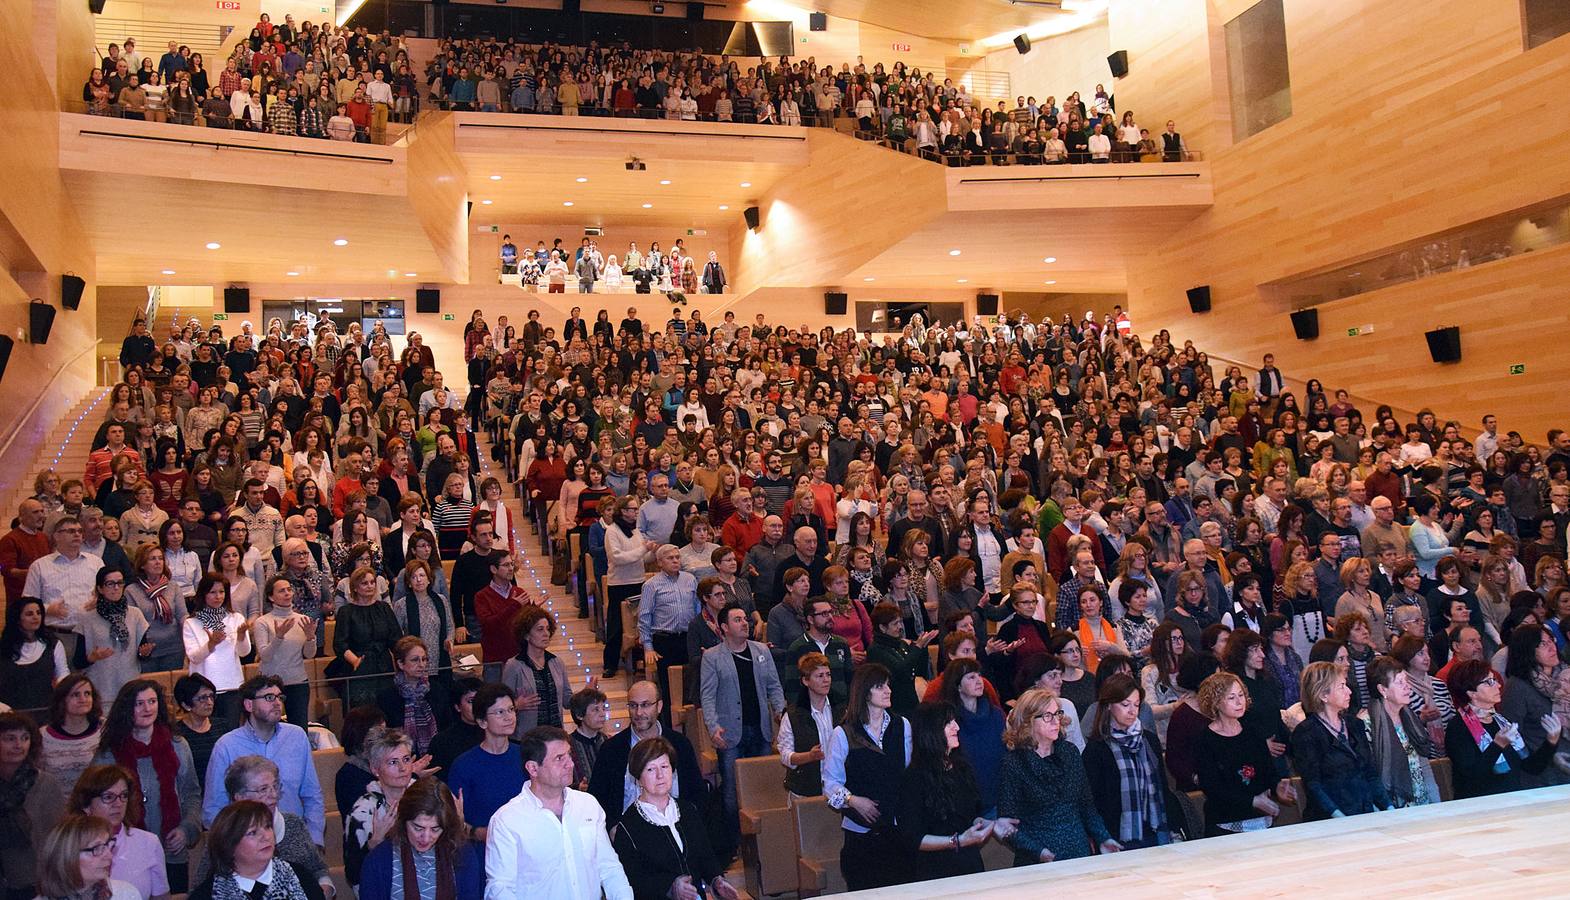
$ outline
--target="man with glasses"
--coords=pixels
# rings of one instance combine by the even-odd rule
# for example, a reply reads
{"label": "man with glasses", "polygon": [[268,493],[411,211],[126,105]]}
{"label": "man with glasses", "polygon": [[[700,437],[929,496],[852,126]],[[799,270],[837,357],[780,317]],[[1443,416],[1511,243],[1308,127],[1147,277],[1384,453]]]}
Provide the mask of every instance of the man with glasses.
{"label": "man with glasses", "polygon": [[[780,675],[781,684],[798,685],[802,684],[797,662],[808,653],[822,654],[827,658],[832,676],[832,683],[829,694],[831,703],[840,708],[848,702],[850,681],[854,666],[849,643],[833,632],[834,603],[826,597],[816,597],[806,602],[805,633],[791,644],[785,654],[787,667]],[[806,703],[806,689],[801,687],[797,702]]]}
{"label": "man with glasses", "polygon": [[660,720],[663,709],[658,685],[643,679],[632,684],[626,693],[631,726],[605,741],[598,753],[590,779],[589,791],[605,811],[607,828],[614,826],[639,795],[639,783],[628,771],[628,762],[632,748],[640,741],[658,737],[664,737],[676,749],[675,770],[672,794],[702,810],[706,786],[691,742],[679,732],[662,727]]}
{"label": "man with glasses", "polygon": [[[83,525],[77,517],[66,516],[54,522],[50,534],[55,552],[33,561],[28,569],[21,596],[36,597],[43,601],[46,613],[46,623],[58,631],[67,632],[74,630],[79,606],[94,596],[97,572],[105,564],[101,558],[83,551]],[[74,635],[66,635],[68,658],[75,652]]]}
{"label": "man with glasses", "polygon": [[245,681],[238,690],[244,719],[240,726],[226,734],[215,743],[206,773],[203,822],[210,827],[217,814],[231,801],[225,777],[230,766],[241,757],[255,755],[264,757],[277,766],[280,791],[277,809],[300,816],[305,820],[312,842],[319,847],[324,846],[325,809],[322,791],[311,755],[311,746],[305,731],[300,727],[283,721],[283,683],[277,676],[258,675]]}
{"label": "man with glasses", "polygon": [[472,710],[483,735],[479,744],[459,756],[453,764],[447,780],[448,786],[461,801],[465,821],[472,829],[473,840],[484,841],[491,818],[498,809],[519,794],[524,785],[523,761],[518,745],[510,741],[516,729],[516,693],[506,684],[490,683],[475,691]]}

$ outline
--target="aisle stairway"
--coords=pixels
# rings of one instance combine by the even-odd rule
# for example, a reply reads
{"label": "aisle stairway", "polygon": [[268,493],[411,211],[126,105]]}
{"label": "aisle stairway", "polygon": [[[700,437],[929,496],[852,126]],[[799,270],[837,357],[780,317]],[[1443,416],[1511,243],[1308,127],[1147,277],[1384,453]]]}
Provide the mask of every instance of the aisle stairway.
{"label": "aisle stairway", "polygon": [[4,479],[10,486],[6,495],[0,498],[0,509],[5,509],[8,521],[22,499],[32,496],[35,476],[49,469],[55,470],[63,482],[75,478],[80,479],[84,473],[93,437],[102,421],[109,391],[108,387],[98,387],[91,390],[57,423],[37,448],[32,461],[15,480]]}

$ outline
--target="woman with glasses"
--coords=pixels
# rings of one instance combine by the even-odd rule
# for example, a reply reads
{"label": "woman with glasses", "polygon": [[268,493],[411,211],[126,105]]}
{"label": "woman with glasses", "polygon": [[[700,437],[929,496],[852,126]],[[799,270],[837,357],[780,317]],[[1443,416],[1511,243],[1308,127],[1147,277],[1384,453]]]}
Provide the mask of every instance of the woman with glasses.
{"label": "woman with glasses", "polygon": [[[262,756],[249,755],[237,758],[230,765],[224,776],[225,789],[232,801],[248,801],[262,804],[271,811],[275,841],[274,858],[290,864],[301,877],[302,882],[314,881],[325,894],[333,891],[333,883],[325,859],[312,841],[308,825],[300,815],[280,812],[277,808],[280,793],[279,772],[276,764]],[[211,856],[205,852],[197,862],[191,881],[199,886],[211,877]]]}
{"label": "woman with glasses", "polygon": [[148,621],[141,610],[126,600],[126,577],[120,569],[105,565],[96,574],[93,601],[77,615],[77,630],[79,634],[77,667],[83,670],[101,696],[114,697],[124,683],[141,676],[140,660],[152,653],[154,645],[146,639]]}
{"label": "woman with glasses", "polygon": [[200,674],[188,674],[177,680],[173,689],[173,696],[179,709],[179,718],[173,727],[175,734],[184,739],[191,750],[196,771],[205,774],[214,745],[225,731],[214,726],[213,717],[216,704],[216,689],[213,683]]}
{"label": "woman with glasses", "polygon": [[169,884],[175,893],[187,889],[187,853],[201,835],[202,786],[187,744],[171,730],[163,690],[158,683],[143,678],[127,683],[115,699],[107,714],[95,764],[118,764],[133,776],[133,786],[143,798],[141,818],[130,820],[163,840]]}
{"label": "woman with glasses", "polygon": [[37,727],[25,714],[0,711],[0,884],[8,898],[26,898],[35,895],[37,853],[44,844],[46,835],[59,819],[66,793],[59,781],[41,767],[42,743]]}
{"label": "woman with glasses", "polygon": [[1528,751],[1519,723],[1512,723],[1496,710],[1502,700],[1500,682],[1485,660],[1458,661],[1445,679],[1451,695],[1462,707],[1446,727],[1445,748],[1451,762],[1453,791],[1456,799],[1510,792],[1523,788],[1523,773],[1539,774],[1545,770],[1557,750],[1562,726],[1558,717],[1550,713],[1540,719],[1545,738],[1535,751]]}
{"label": "woman with glasses", "polygon": [[141,795],[130,772],[117,765],[100,765],[88,768],[77,781],[67,804],[70,813],[97,817],[107,822],[115,844],[112,856],[111,876],[134,887],[142,900],[163,900],[169,896],[163,845],[151,832],[133,826],[126,820],[141,821]]}
{"label": "woman with glasses", "polygon": [[993,832],[1014,846],[1016,867],[1088,856],[1093,844],[1104,854],[1123,849],[1112,837],[1097,810],[1079,750],[1062,738],[1065,719],[1060,700],[1044,689],[1030,689],[1020,697],[1011,713],[1003,741],[1009,749],[1001,767],[997,821]]}
{"label": "woman with glasses", "polygon": [[59,821],[42,840],[37,859],[37,890],[39,898],[93,898],[97,900],[138,900],[142,896],[136,887],[124,881],[111,878],[117,841],[108,822],[96,815],[69,815]]}

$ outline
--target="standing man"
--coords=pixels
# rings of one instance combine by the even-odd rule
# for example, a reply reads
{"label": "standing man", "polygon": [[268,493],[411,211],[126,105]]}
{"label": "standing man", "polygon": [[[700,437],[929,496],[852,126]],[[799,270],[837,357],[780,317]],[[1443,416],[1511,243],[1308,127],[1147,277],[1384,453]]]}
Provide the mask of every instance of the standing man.
{"label": "standing man", "polygon": [[277,676],[258,675],[245,681],[238,690],[245,719],[239,727],[222,736],[215,744],[207,767],[202,819],[207,826],[230,801],[225,782],[225,776],[231,763],[242,756],[257,755],[272,761],[278,768],[278,811],[300,815],[306,821],[313,844],[324,845],[325,810],[322,791],[311,755],[310,741],[301,727],[283,721],[283,683]]}
{"label": "standing man", "polygon": [[650,498],[641,505],[637,519],[637,529],[644,539],[659,544],[667,544],[676,525],[679,503],[670,497],[669,477],[662,472],[649,476]]}
{"label": "standing man", "polygon": [[670,700],[668,675],[671,665],[685,665],[687,649],[686,635],[691,621],[699,612],[696,580],[692,573],[681,570],[680,549],[671,544],[662,544],[655,553],[659,571],[644,582],[638,610],[639,637],[645,652],[646,673],[656,671],[661,696],[668,706]]}
{"label": "standing man", "polygon": [[751,492],[745,488],[738,488],[732,492],[731,499],[735,510],[723,523],[721,529],[722,542],[745,558],[752,547],[762,540],[764,531],[764,519],[753,514]]}
{"label": "standing man", "polygon": [[748,550],[744,559],[743,568],[751,583],[753,596],[759,612],[767,616],[782,597],[774,591],[779,562],[794,549],[783,541],[784,529],[783,520],[777,515],[768,515],[762,519],[761,539]]}
{"label": "standing man", "polygon": [[660,725],[663,709],[657,685],[648,680],[633,682],[627,692],[629,727],[606,740],[600,748],[590,776],[589,793],[599,802],[607,822],[613,826],[638,797],[639,783],[627,770],[632,748],[641,741],[663,736],[676,750],[673,796],[688,800],[695,808],[702,809],[706,784],[691,743],[683,734]]}
{"label": "standing man", "polygon": [[[752,625],[743,607],[733,602],[721,609],[719,617],[721,643],[704,651],[701,672],[700,703],[705,725],[717,750],[729,836],[740,835],[736,782],[736,760],[766,755],[774,737],[774,727],[786,705],[780,680],[767,644],[747,639]],[[734,846],[720,849],[733,852]]]}
{"label": "standing man", "polygon": [[4,581],[7,603],[15,603],[22,597],[28,571],[33,562],[49,554],[51,550],[49,537],[42,531],[47,513],[42,503],[33,497],[22,501],[18,506],[17,526],[0,538],[0,574]]}
{"label": "standing man", "polygon": [[608,836],[605,814],[590,795],[570,788],[574,768],[570,736],[559,727],[541,726],[526,733],[519,749],[528,779],[523,790],[493,815],[486,839],[486,900],[513,900],[522,896],[547,900],[600,900],[633,900],[632,890]]}

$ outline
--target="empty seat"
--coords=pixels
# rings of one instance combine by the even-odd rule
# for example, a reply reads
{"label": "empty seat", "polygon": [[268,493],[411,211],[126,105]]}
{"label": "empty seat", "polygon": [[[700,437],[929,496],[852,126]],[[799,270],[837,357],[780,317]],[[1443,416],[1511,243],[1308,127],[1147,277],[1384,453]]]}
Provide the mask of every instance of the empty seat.
{"label": "empty seat", "polygon": [[783,767],[776,755],[737,760],[737,797],[740,816],[741,852],[748,889],[752,894],[760,896],[797,890],[793,829],[788,796],[783,781]]}
{"label": "empty seat", "polygon": [[325,808],[329,812],[336,811],[336,793],[334,789],[336,776],[340,768],[346,763],[346,752],[340,747],[329,749],[312,751],[312,759],[324,797]]}
{"label": "empty seat", "polygon": [[796,801],[791,807],[798,861],[798,890],[801,897],[813,897],[828,893],[842,893],[847,889],[839,867],[839,855],[843,842],[840,813],[829,807],[825,799],[819,797]]}

